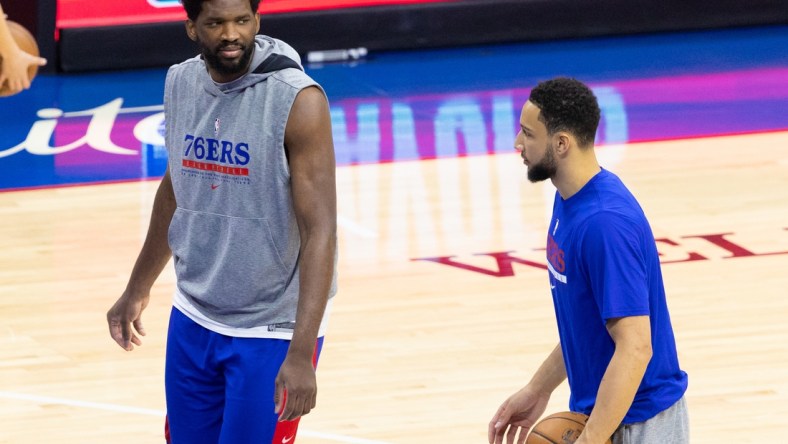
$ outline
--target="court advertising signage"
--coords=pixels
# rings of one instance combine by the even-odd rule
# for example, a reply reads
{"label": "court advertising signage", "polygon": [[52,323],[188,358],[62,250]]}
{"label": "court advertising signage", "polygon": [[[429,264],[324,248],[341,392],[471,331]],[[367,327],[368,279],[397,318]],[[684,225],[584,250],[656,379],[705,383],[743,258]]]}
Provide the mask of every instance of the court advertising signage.
{"label": "court advertising signage", "polygon": [[[58,0],[56,25],[58,29],[168,22],[185,20],[186,16],[179,0],[114,0],[110,1],[100,0]],[[449,2],[454,0],[291,0],[262,0],[259,7],[259,13],[266,14],[290,13],[347,8]]]}

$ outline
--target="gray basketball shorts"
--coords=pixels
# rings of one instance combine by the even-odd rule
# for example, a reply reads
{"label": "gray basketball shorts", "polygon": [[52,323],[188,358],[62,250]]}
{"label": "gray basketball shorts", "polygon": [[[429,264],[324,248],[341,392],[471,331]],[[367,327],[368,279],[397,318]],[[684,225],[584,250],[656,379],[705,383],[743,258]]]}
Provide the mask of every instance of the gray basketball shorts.
{"label": "gray basketball shorts", "polygon": [[689,417],[685,398],[683,397],[672,406],[647,421],[620,426],[612,436],[612,444],[689,444]]}

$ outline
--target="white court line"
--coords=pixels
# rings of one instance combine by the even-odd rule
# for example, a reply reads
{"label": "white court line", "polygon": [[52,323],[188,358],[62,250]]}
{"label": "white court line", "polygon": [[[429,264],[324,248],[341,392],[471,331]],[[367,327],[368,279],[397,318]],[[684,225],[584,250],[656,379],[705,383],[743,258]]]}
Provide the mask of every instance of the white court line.
{"label": "white court line", "polygon": [[[0,398],[35,402],[41,404],[55,404],[109,411],[124,413],[129,413],[161,417],[165,417],[165,412],[160,410],[139,408],[113,404],[82,401],[69,399],[34,395],[14,392],[0,391]],[[324,433],[303,429],[299,429],[298,434],[302,436],[306,436],[350,444],[388,444],[381,441],[376,441],[334,434]]]}
{"label": "white court line", "polygon": [[341,435],[331,434],[324,433],[307,430],[302,430],[299,428],[298,432],[297,432],[299,436],[304,436],[311,437],[340,442],[351,444],[389,444],[384,442],[350,437]]}
{"label": "white court line", "polygon": [[82,401],[51,397],[34,395],[19,393],[0,391],[0,398],[29,401],[37,403],[48,404],[55,404],[109,411],[139,414],[153,416],[159,416],[164,417],[165,412],[159,410],[138,408],[112,404],[91,402]]}
{"label": "white court line", "polygon": [[347,230],[365,238],[378,238],[378,233],[374,231],[368,229],[360,225],[354,221],[340,215],[337,215],[337,222],[339,226],[341,226]]}

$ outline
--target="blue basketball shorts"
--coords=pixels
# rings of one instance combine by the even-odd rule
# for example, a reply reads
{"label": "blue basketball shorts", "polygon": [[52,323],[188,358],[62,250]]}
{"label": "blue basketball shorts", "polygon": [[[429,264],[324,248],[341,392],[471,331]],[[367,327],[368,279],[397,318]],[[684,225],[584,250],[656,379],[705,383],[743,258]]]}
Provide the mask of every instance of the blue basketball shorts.
{"label": "blue basketball shorts", "polygon": [[[165,386],[167,413],[164,436],[170,444],[259,444],[264,443],[293,444],[299,420],[279,422],[274,403],[275,379],[287,353],[290,341],[280,339],[231,337],[214,332],[199,325],[173,307],[170,319],[166,349]],[[313,362],[315,366],[324,340],[319,337]]]}

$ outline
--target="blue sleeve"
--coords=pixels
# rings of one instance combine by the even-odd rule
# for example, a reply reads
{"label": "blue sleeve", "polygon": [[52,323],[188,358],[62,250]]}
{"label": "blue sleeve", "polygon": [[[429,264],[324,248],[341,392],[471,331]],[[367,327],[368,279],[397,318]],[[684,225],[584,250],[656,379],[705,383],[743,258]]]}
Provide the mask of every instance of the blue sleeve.
{"label": "blue sleeve", "polygon": [[629,316],[649,315],[649,298],[646,265],[642,244],[644,240],[642,229],[638,222],[614,212],[604,211],[595,214],[588,219],[580,242],[580,253],[584,270],[590,283],[592,292],[604,320]]}

